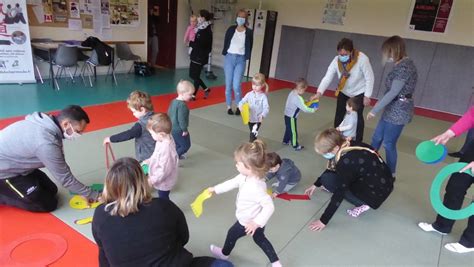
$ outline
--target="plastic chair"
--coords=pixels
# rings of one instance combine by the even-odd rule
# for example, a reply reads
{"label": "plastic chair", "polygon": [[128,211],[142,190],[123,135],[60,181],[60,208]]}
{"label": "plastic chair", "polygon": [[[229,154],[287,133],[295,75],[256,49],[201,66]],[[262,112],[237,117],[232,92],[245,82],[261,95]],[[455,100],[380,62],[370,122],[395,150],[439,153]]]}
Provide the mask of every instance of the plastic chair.
{"label": "plastic chair", "polygon": [[58,68],[57,75],[54,76],[54,82],[56,83],[56,87],[60,90],[58,82],[58,77],[60,78],[64,71],[67,71],[73,83],[75,82],[74,77],[70,71],[70,67],[74,67],[77,66],[78,58],[78,49],[76,46],[60,45],[56,52],[54,63]]}
{"label": "plastic chair", "polygon": [[[34,65],[35,69],[40,80],[43,85],[44,82],[42,76],[39,69],[38,64],[40,62],[45,62],[49,63],[49,52],[47,51],[33,48],[32,50]],[[47,43],[52,42],[52,39],[48,38],[32,38],[30,43]]]}
{"label": "plastic chair", "polygon": [[[116,43],[117,58],[118,58],[115,68],[117,68],[118,64],[122,61],[141,61],[141,57],[137,55],[133,54],[128,43]],[[133,63],[128,72],[129,73],[131,72],[133,68]]]}
{"label": "plastic chair", "polygon": [[[92,73],[94,73],[94,69],[98,66],[106,66],[104,65],[100,65],[97,53],[95,50],[92,50],[91,55],[88,60],[86,60],[81,70],[81,77],[83,78],[84,84],[85,86],[84,76],[86,73],[86,71],[88,71],[88,75],[90,86],[93,87],[91,76]],[[115,73],[113,68],[111,72],[111,67],[112,69],[114,63],[112,61],[108,66],[108,68],[106,76],[106,81],[109,74],[111,74],[113,78],[115,85],[117,85],[117,83]]]}

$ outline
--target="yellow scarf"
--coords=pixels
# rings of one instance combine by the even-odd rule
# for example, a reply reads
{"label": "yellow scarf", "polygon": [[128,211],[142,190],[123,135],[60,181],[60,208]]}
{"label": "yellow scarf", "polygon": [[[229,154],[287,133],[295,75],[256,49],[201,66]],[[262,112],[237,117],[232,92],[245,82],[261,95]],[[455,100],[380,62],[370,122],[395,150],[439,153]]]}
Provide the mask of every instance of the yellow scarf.
{"label": "yellow scarf", "polygon": [[339,95],[339,92],[343,90],[347,80],[349,78],[351,69],[357,62],[359,54],[359,51],[355,50],[352,53],[350,62],[347,64],[345,68],[340,60],[338,60],[338,68],[341,73],[341,77],[338,84],[337,89],[335,93],[335,97]]}

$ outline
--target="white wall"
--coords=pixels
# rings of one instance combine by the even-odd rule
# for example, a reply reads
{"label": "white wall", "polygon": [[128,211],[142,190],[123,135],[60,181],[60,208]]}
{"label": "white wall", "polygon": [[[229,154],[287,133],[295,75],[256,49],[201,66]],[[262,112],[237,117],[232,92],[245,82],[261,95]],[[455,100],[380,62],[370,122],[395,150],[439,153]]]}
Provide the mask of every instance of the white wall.
{"label": "white wall", "polygon": [[[399,35],[406,38],[470,46],[474,46],[474,0],[454,0],[454,5],[450,15],[446,34],[415,32],[407,30],[407,26],[412,4],[412,0],[349,0],[346,16],[345,26],[322,24],[322,16],[326,0],[262,0],[262,9],[278,11],[278,19],[272,58],[272,63],[269,76],[273,77],[275,73],[275,65],[277,60],[281,30],[281,25],[286,25],[310,28],[315,28],[346,32],[360,33],[374,35],[384,36]],[[237,0],[237,8],[258,8],[259,0]]]}
{"label": "white wall", "polygon": [[[67,28],[36,26],[30,26],[30,33],[32,38],[50,38],[54,40],[84,40],[89,36],[95,36],[104,41],[141,41],[146,43],[138,45],[131,45],[132,51],[146,61],[147,57],[147,1],[140,1],[140,23],[138,27],[112,26],[112,38],[106,39],[99,35],[95,34],[92,29],[85,29],[82,31],[72,31]],[[43,77],[48,77],[49,73],[48,64],[41,64],[40,67]],[[128,70],[132,62],[127,62],[127,64],[122,65],[116,70],[119,72],[129,71]],[[98,69],[99,74],[104,72],[108,69],[103,67]]]}

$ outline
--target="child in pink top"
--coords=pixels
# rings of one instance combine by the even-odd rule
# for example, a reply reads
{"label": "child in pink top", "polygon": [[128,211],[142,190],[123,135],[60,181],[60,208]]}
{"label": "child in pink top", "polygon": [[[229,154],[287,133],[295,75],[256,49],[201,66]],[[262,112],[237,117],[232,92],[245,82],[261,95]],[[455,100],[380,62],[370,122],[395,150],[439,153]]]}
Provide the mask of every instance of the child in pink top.
{"label": "child in pink top", "polygon": [[446,131],[442,134],[432,139],[432,141],[436,142],[436,144],[440,144],[440,143],[444,145],[452,138],[460,135],[474,127],[474,106],[473,106],[469,108],[469,109],[461,118]]}
{"label": "child in pink top", "polygon": [[236,162],[236,167],[240,174],[229,180],[208,189],[212,194],[220,194],[239,187],[239,191],[236,201],[236,212],[237,222],[229,229],[223,249],[214,245],[210,246],[211,251],[217,258],[224,259],[228,258],[238,239],[246,235],[252,236],[255,242],[263,251],[269,259],[273,267],[277,266],[281,266],[279,259],[271,243],[265,236],[264,232],[265,226],[273,213],[274,207],[272,199],[267,192],[265,180],[265,175],[269,168],[266,162],[266,157],[265,144],[261,140],[256,140],[252,143],[247,143],[240,145],[234,153],[234,157]]}
{"label": "child in pink top", "polygon": [[171,135],[171,121],[169,117],[166,113],[157,113],[150,118],[147,125],[147,128],[153,138],[156,142],[155,149],[151,157],[143,162],[149,165],[149,176],[148,180],[149,184],[157,190],[160,198],[169,199],[170,190],[173,188],[177,181],[178,173],[178,158],[174,141]]}
{"label": "child in pink top", "polygon": [[195,38],[196,33],[197,21],[197,16],[193,15],[190,16],[190,21],[189,25],[186,30],[184,37],[184,41],[185,45],[189,47],[189,49],[188,53],[190,54],[192,49],[192,45],[191,45]]}

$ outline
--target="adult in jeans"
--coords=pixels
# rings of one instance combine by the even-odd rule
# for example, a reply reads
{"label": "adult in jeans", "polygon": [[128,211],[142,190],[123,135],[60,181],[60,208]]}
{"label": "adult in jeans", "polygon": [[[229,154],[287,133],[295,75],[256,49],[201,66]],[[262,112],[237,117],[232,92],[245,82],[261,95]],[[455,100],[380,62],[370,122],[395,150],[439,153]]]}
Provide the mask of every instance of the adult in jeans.
{"label": "adult in jeans", "polygon": [[57,116],[38,112],[28,115],[22,120],[12,124],[0,131],[0,205],[7,205],[35,212],[49,212],[56,209],[58,203],[57,196],[58,188],[40,168],[46,167],[58,183],[73,192],[83,196],[90,201],[97,200],[99,193],[86,186],[76,179],[65,160],[63,148],[63,139],[73,140],[80,136],[89,122],[89,118],[87,114],[81,107],[73,105],[62,109]]}
{"label": "adult in jeans", "polygon": [[335,129],[327,129],[318,135],[315,140],[315,149],[317,153],[329,160],[328,167],[312,186],[305,190],[305,194],[312,195],[317,187],[324,186],[326,190],[333,194],[328,205],[320,219],[315,221],[310,224],[309,228],[314,231],[321,231],[328,223],[344,199],[355,205],[355,208],[347,210],[348,214],[353,217],[357,217],[372,208],[377,210],[393,191],[393,180],[389,168],[375,151],[369,145],[355,141],[351,142],[345,139],[341,133]]}
{"label": "adult in jeans", "polygon": [[151,189],[140,165],[137,160],[130,158],[121,158],[114,163],[107,174],[105,180],[103,196],[104,203],[97,207],[94,213],[92,228],[93,236],[99,249],[99,266],[169,266],[192,267],[233,267],[230,262],[209,257],[200,257],[194,258],[192,254],[184,248],[189,239],[189,232],[184,214],[174,203],[166,199],[152,198]]}
{"label": "adult in jeans", "polygon": [[382,48],[383,58],[384,62],[394,62],[393,68],[387,76],[385,80],[385,94],[377,103],[367,116],[367,120],[374,118],[377,113],[384,109],[382,116],[377,125],[373,135],[371,145],[378,151],[383,143],[386,154],[386,161],[394,177],[396,176],[397,153],[396,145],[398,140],[405,125],[412,121],[414,110],[414,103],[413,96],[417,81],[417,70],[413,62],[407,55],[404,40],[398,36],[392,36],[383,43]]}
{"label": "adult in jeans", "polygon": [[208,64],[209,56],[211,52],[212,48],[213,35],[211,25],[212,14],[208,11],[203,9],[199,11],[197,30],[194,41],[191,45],[192,49],[190,56],[190,64],[189,75],[192,80],[193,78],[195,90],[193,96],[194,101],[200,86],[202,87],[205,93],[204,98],[207,98],[210,92],[210,90],[202,80],[200,77],[204,65]]}
{"label": "adult in jeans", "polygon": [[241,88],[241,81],[246,65],[246,60],[250,59],[253,42],[253,31],[246,26],[247,22],[247,13],[244,9],[238,10],[236,21],[237,25],[230,26],[227,30],[225,36],[222,54],[225,56],[224,63],[225,79],[226,89],[225,93],[226,97],[227,113],[230,115],[240,115],[240,111],[237,107],[234,113],[232,109],[232,90],[234,95],[234,101],[236,106],[241,100],[242,95]]}
{"label": "adult in jeans", "polygon": [[329,66],[325,75],[318,86],[317,93],[311,97],[312,100],[320,98],[324,93],[330,84],[336,74],[339,80],[335,94],[337,98],[336,112],[334,122],[334,127],[338,127],[343,120],[346,113],[346,103],[349,98],[355,97],[359,107],[358,113],[358,118],[356,136],[356,141],[362,141],[364,130],[364,119],[363,115],[364,107],[370,105],[370,98],[373,92],[374,78],[374,74],[369,59],[365,54],[358,50],[354,49],[352,40],[344,38],[337,43],[337,51],[338,55],[333,59]]}
{"label": "adult in jeans", "polygon": [[[458,173],[453,173],[447,183],[443,202],[444,206],[455,211],[461,209],[465,195],[474,182],[474,176],[464,173],[465,170],[470,169],[474,174],[474,142],[470,142],[468,149],[462,156],[459,161],[469,163],[465,168]],[[432,139],[435,143],[445,145],[451,138],[460,136],[463,133],[474,128],[474,107],[471,107],[465,115],[460,119],[448,130]],[[452,252],[461,253],[474,252],[474,214],[468,218],[468,224],[459,241],[455,243],[447,243],[444,247]],[[431,224],[423,222],[419,223],[419,227],[428,232],[433,231],[443,235],[450,233],[454,225],[455,221],[444,217],[438,214],[434,223]]]}

